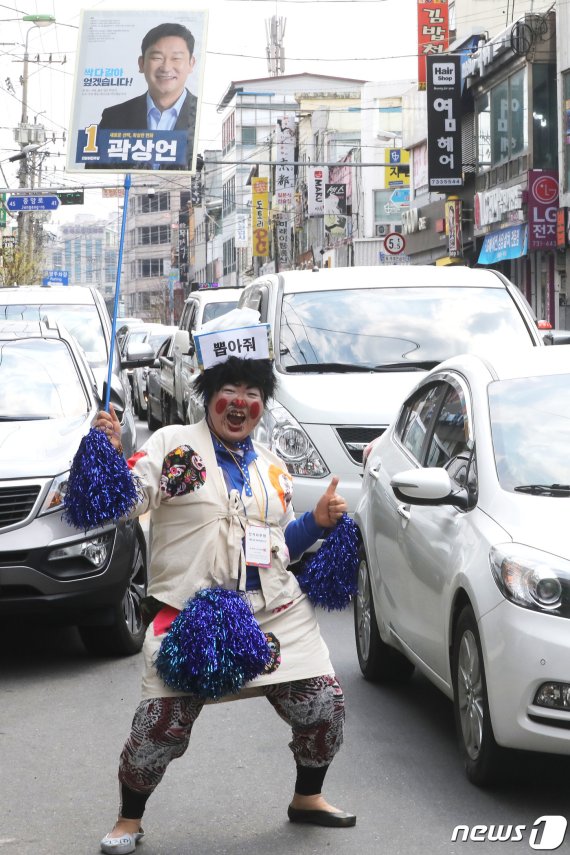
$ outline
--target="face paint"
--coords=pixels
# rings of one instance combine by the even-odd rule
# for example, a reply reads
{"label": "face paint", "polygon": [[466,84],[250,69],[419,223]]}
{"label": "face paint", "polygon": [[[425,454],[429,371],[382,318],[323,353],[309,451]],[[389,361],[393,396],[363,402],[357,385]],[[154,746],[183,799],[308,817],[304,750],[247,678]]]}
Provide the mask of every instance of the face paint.
{"label": "face paint", "polygon": [[245,409],[247,405],[245,401],[242,399],[236,398],[232,403],[236,408],[241,409]]}
{"label": "face paint", "polygon": [[227,407],[229,402],[226,398],[222,397],[217,400],[215,406],[215,410],[217,414],[222,414]]}
{"label": "face paint", "polygon": [[256,419],[259,415],[261,407],[260,403],[256,401],[254,401],[250,406],[249,410],[250,416],[252,419]]}

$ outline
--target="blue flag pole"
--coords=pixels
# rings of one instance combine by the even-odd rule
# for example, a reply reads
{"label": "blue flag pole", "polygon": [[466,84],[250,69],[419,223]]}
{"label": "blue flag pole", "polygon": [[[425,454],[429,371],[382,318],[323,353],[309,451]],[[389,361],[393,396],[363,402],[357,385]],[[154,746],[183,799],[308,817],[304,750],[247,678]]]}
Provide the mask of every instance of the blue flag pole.
{"label": "blue flag pole", "polygon": [[106,393],[104,404],[104,409],[108,412],[110,401],[112,370],[115,347],[116,324],[117,320],[119,299],[123,252],[126,227],[129,191],[131,184],[131,174],[126,172],[124,182],[124,199],[121,230],[119,244],[118,258],[112,321],[111,341],[108,367]]}

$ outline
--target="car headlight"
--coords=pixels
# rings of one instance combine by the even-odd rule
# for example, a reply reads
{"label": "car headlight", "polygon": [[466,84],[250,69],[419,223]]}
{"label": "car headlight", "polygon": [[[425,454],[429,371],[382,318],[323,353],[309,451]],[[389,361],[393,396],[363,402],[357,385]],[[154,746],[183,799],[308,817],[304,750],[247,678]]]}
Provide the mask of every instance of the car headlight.
{"label": "car headlight", "polygon": [[62,509],[67,487],[69,476],[69,470],[59,475],[55,476],[50,486],[49,490],[40,510],[38,515],[49,513]]}
{"label": "car headlight", "polygon": [[328,468],[308,436],[296,419],[283,406],[273,406],[265,411],[263,418],[258,429],[258,435],[262,442],[267,443],[272,451],[282,458],[290,474],[307,477],[322,478],[329,474]]}
{"label": "car headlight", "polygon": [[490,566],[497,585],[505,597],[517,605],[522,607],[563,617],[570,617],[570,562],[562,558],[521,544],[514,543],[493,546],[490,551]]}

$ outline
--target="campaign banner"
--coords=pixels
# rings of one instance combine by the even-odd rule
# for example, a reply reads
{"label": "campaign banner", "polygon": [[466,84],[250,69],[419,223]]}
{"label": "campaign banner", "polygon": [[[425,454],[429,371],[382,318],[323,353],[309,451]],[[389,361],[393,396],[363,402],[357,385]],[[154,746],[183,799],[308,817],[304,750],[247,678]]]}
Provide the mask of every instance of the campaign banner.
{"label": "campaign banner", "polygon": [[331,237],[342,237],[346,235],[347,210],[346,183],[327,183],[325,186],[325,212],[324,217],[325,233]]}
{"label": "campaign banner", "polygon": [[206,48],[207,10],[179,10],[173,11],[86,10],[81,13],[67,161],[67,170],[74,173],[89,169],[124,173],[139,169],[169,170],[194,173],[196,169],[197,139]]}
{"label": "campaign banner", "polygon": [[463,184],[462,165],[461,108],[460,104],[461,94],[460,59],[459,55],[447,55],[441,58],[427,57],[428,182],[430,191],[444,192],[447,187],[457,187]]}
{"label": "campaign banner", "polygon": [[268,178],[253,178],[251,183],[252,187],[252,255],[256,257],[265,257],[269,255],[269,214],[268,207],[269,203],[268,182]]}
{"label": "campaign banner", "polygon": [[309,166],[308,171],[307,200],[308,204],[308,217],[324,216],[324,201],[325,185],[328,181],[328,167],[321,167]]}

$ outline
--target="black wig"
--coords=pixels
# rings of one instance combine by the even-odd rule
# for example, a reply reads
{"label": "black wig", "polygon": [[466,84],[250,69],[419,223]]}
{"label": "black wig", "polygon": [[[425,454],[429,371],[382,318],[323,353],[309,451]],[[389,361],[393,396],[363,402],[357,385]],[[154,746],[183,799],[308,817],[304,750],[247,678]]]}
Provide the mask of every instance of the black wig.
{"label": "black wig", "polygon": [[277,386],[277,381],[272,362],[267,359],[242,359],[231,355],[227,360],[207,369],[200,374],[194,382],[194,390],[203,403],[207,406],[213,395],[225,385],[242,383],[260,389],[264,404],[273,397]]}

